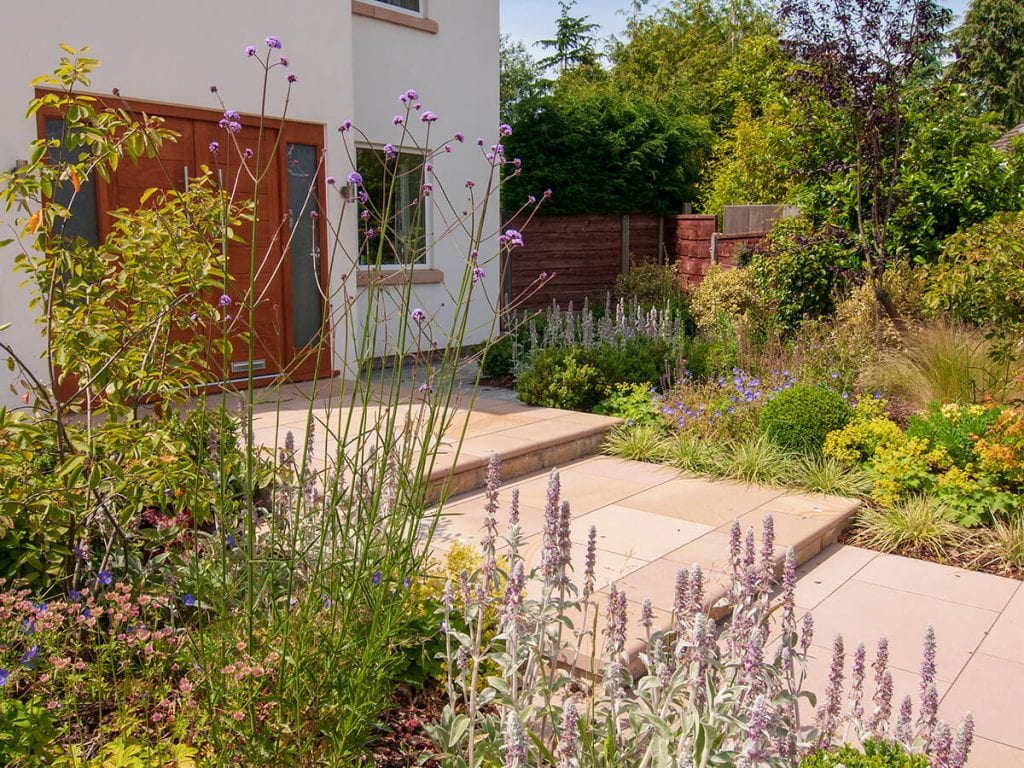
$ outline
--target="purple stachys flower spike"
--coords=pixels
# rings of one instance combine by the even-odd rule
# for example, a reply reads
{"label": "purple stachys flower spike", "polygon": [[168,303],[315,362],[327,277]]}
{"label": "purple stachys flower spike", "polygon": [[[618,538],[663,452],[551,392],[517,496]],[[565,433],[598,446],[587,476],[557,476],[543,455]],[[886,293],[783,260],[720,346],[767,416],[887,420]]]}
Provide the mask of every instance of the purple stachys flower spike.
{"label": "purple stachys flower spike", "polygon": [[699,563],[695,563],[690,574],[689,605],[689,611],[691,616],[701,612],[703,610],[704,594],[704,589],[703,572]]}
{"label": "purple stachys flower spike", "polygon": [[526,736],[518,715],[517,711],[510,711],[507,716],[504,733],[505,768],[527,768],[527,751]]}
{"label": "purple stachys flower spike", "polygon": [[964,768],[968,759],[974,737],[974,722],[972,714],[968,712],[963,718],[954,739],[950,763],[952,768]]}
{"label": "purple stachys flower spike", "polygon": [[685,569],[679,569],[676,577],[674,599],[674,624],[675,630],[678,635],[682,636],[689,623],[690,616],[689,613],[690,599],[689,594],[689,572]]}
{"label": "purple stachys flower spike", "polygon": [[950,768],[952,759],[953,739],[949,724],[944,721],[938,721],[929,739],[928,752],[931,760],[930,765],[934,768]]}
{"label": "purple stachys flower spike", "polygon": [[817,726],[820,732],[819,737],[818,747],[825,750],[831,745],[834,732],[838,724],[841,711],[841,704],[845,657],[844,643],[841,635],[835,634],[833,642],[833,650],[827,686],[817,713]]}
{"label": "purple stachys flower spike", "polygon": [[442,603],[446,609],[450,611],[454,609],[454,586],[452,581],[449,578],[445,583],[442,594]]}
{"label": "purple stachys flower spike", "polygon": [[468,651],[465,645],[460,645],[456,654],[456,667],[459,672],[464,672],[468,666]]}
{"label": "purple stachys flower spike", "polygon": [[920,695],[921,703],[920,720],[927,730],[934,728],[936,722],[938,706],[938,697],[935,684],[936,666],[936,640],[933,627],[929,625],[926,631],[921,668]]}
{"label": "purple stachys flower spike", "polygon": [[[558,543],[560,567],[565,569],[571,566],[571,517],[570,504],[568,500],[562,500],[560,507],[558,534]],[[563,570],[563,579],[567,578]]]}
{"label": "purple stachys flower spike", "polygon": [[578,721],[578,713],[574,700],[570,697],[566,703],[563,713],[560,736],[556,752],[558,759],[557,768],[573,768],[575,761],[579,736]]}
{"label": "purple stachys flower spike", "polygon": [[583,595],[583,599],[587,600],[594,590],[596,579],[595,571],[596,567],[596,543],[597,533],[596,526],[592,525],[588,532],[587,547],[585,557],[585,562]]}
{"label": "purple stachys flower spike", "polygon": [[459,587],[460,595],[464,604],[469,604],[471,593],[471,585],[468,571],[464,569],[459,573]]}
{"label": "purple stachys flower spike", "polygon": [[769,730],[771,718],[768,704],[764,695],[759,693],[752,707],[747,726],[747,737],[745,746],[743,751],[744,765],[755,766],[763,765],[770,756],[765,743],[766,738],[769,734]]}
{"label": "purple stachys flower spike", "polygon": [[516,560],[506,584],[500,616],[500,621],[503,632],[517,625],[522,606],[526,579],[522,560]]}
{"label": "purple stachys flower spike", "polygon": [[514,488],[511,493],[511,497],[509,515],[509,526],[519,526],[519,488]]}
{"label": "purple stachys flower spike", "polygon": [[499,508],[500,468],[500,459],[496,453],[492,453],[488,462],[486,479],[485,496],[487,500],[485,506],[485,518],[484,523],[485,533],[482,545],[485,555],[489,553],[493,556],[495,542],[497,535],[497,525],[496,514]]}
{"label": "purple stachys flower spike", "polygon": [[560,551],[558,546],[560,525],[560,480],[557,470],[552,469],[549,478],[544,518],[543,548],[541,559],[541,568],[545,581],[552,581],[557,576],[560,557]]}
{"label": "purple stachys flower spike", "polygon": [[641,610],[640,622],[644,629],[649,634],[652,628],[654,619],[653,604],[649,598],[645,598]]}
{"label": "purple stachys flower spike", "polygon": [[605,680],[606,687],[613,692],[618,691],[621,685],[621,678],[623,669],[622,656],[625,647],[627,618],[626,613],[626,598],[624,592],[619,592],[615,584],[612,584],[609,590],[607,608],[606,631],[607,640],[606,649],[608,656],[608,667]]}
{"label": "purple stachys flower spike", "polygon": [[890,671],[886,669],[877,684],[874,700],[875,706],[868,725],[868,731],[873,738],[878,739],[884,738],[889,726],[889,722],[892,712],[893,688],[893,679]]}
{"label": "purple stachys flower spike", "polygon": [[857,645],[855,652],[851,677],[850,697],[851,701],[850,713],[854,723],[860,723],[864,713],[863,706],[863,687],[865,676],[866,649],[863,643]]}
{"label": "purple stachys flower spike", "polygon": [[734,576],[738,579],[740,575],[741,553],[742,531],[738,520],[734,519],[730,529],[729,547],[730,559]]}
{"label": "purple stachys flower spike", "polygon": [[769,514],[764,517],[762,524],[763,528],[762,541],[762,561],[761,565],[764,588],[767,590],[774,581],[775,565],[774,553],[775,545],[775,534],[773,515]]}
{"label": "purple stachys flower spike", "polygon": [[901,745],[909,748],[912,744],[913,736],[911,728],[912,718],[912,699],[908,694],[902,701],[899,716],[893,734],[894,740]]}
{"label": "purple stachys flower spike", "polygon": [[760,692],[763,686],[760,673],[763,667],[763,652],[764,638],[760,630],[756,628],[749,634],[744,648],[743,661],[743,675],[750,690],[755,693]]}
{"label": "purple stachys flower spike", "polygon": [[781,627],[784,634],[793,634],[796,630],[795,607],[796,563],[795,552],[793,548],[788,548],[784,558],[781,604],[782,604],[782,612]]}
{"label": "purple stachys flower spike", "polygon": [[800,635],[800,646],[801,653],[806,654],[813,640],[813,616],[808,612],[803,617]]}

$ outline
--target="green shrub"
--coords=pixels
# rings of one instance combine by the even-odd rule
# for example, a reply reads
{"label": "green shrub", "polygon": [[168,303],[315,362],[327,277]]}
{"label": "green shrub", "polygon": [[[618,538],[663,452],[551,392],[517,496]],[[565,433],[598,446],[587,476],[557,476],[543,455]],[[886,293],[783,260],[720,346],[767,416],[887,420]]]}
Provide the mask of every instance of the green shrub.
{"label": "green shrub", "polygon": [[899,744],[879,741],[866,740],[863,745],[863,752],[850,745],[825,751],[818,751],[801,760],[800,768],[928,768],[930,760],[924,755],[906,753]]}
{"label": "green shrub", "polygon": [[662,265],[649,260],[632,256],[629,271],[618,275],[615,282],[615,296],[624,299],[629,303],[636,303],[646,310],[656,306],[660,308],[674,303],[681,296],[675,264]]}
{"label": "green shrub", "polygon": [[932,309],[946,312],[955,319],[1010,333],[1024,328],[1024,212],[998,214],[989,220],[961,231],[946,240],[939,262],[930,268],[925,300]]}
{"label": "green shrub", "polygon": [[649,387],[642,384],[633,384],[621,382],[614,385],[608,395],[593,409],[594,413],[619,417],[625,420],[627,426],[660,426],[663,421],[652,399],[652,393]]}
{"label": "green shrub", "polygon": [[852,410],[847,402],[837,393],[825,387],[816,385],[795,385],[780,392],[764,406],[760,414],[759,428],[770,440],[784,449],[813,453],[820,453],[829,432],[843,428],[850,421]]}
{"label": "green shrub", "polygon": [[701,283],[691,293],[690,310],[698,329],[712,337],[720,328],[719,322],[724,317],[733,328],[755,328],[767,313],[767,307],[755,284],[753,272],[745,268],[725,269],[717,265],[712,265]]}
{"label": "green shrub", "polygon": [[674,361],[670,360],[672,353],[670,345],[664,340],[641,336],[624,340],[614,344],[603,344],[593,348],[593,363],[609,386],[618,383],[626,383],[644,385],[648,388],[659,385],[665,375],[675,373],[672,369]]}
{"label": "green shrub", "polygon": [[517,378],[516,390],[520,400],[528,405],[590,411],[602,398],[606,382],[596,367],[592,364],[595,356],[592,351],[579,348],[548,348],[536,350],[531,354],[528,365]]}
{"label": "green shrub", "polygon": [[510,375],[513,370],[513,348],[515,340],[512,334],[503,336],[487,346],[483,351],[480,364],[481,376],[485,378],[499,378]]}
{"label": "green shrub", "polygon": [[793,333],[805,318],[817,318],[830,315],[834,309],[835,297],[841,286],[841,271],[857,264],[854,246],[848,233],[837,227],[826,226],[816,229],[804,218],[791,218],[779,221],[770,234],[763,253],[755,256],[750,263],[754,283],[767,302],[774,306],[778,321],[784,331]]}
{"label": "green shrub", "polygon": [[983,435],[989,424],[993,422],[1000,412],[998,408],[991,408],[979,405],[940,404],[935,402],[929,405],[927,413],[911,415],[906,432],[907,436],[927,439],[934,446],[944,448],[956,467],[964,468],[970,463],[978,461],[974,448],[977,438]]}

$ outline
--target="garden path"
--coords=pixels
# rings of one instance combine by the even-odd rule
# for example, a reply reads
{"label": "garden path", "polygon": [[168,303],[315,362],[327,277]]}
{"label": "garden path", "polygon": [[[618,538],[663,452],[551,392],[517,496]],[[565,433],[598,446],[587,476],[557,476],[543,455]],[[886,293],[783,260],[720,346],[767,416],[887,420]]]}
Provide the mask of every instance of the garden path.
{"label": "garden path", "polygon": [[[955,722],[967,710],[975,715],[977,737],[969,768],[1024,768],[1024,584],[1017,581],[836,544],[837,537],[859,504],[855,500],[689,476],[665,467],[595,455],[604,432],[617,421],[606,417],[522,405],[505,390],[481,388],[472,408],[463,393],[448,435],[454,443],[464,429],[461,451],[443,451],[431,476],[436,497],[447,478],[450,498],[443,508],[432,544],[441,551],[456,541],[478,541],[484,517],[482,489],[488,457],[495,451],[502,460],[502,509],[506,513],[510,487],[519,487],[521,527],[527,539],[528,559],[539,559],[548,474],[553,466],[559,469],[562,497],[571,503],[574,561],[581,564],[590,525],[598,530],[598,588],[605,591],[613,582],[630,596],[631,637],[640,637],[636,622],[642,598],[650,598],[661,622],[671,614],[675,577],[678,569],[700,563],[705,573],[709,606],[722,596],[728,580],[728,531],[733,519],[758,530],[765,514],[773,514],[778,557],[793,546],[800,566],[796,600],[801,612],[813,611],[816,634],[809,665],[809,690],[822,691],[836,632],[845,636],[848,661],[857,642],[865,642],[870,659],[880,635],[887,635],[897,697],[917,693],[919,660],[926,626],[934,626],[938,640],[938,674],[942,716]],[[300,385],[284,388],[279,398],[256,406],[256,441],[268,446],[279,445],[288,429],[301,441],[309,412],[321,425],[318,451],[329,448],[329,425],[337,416],[336,380],[330,389],[311,394]],[[638,640],[630,650],[634,655],[642,648]]]}

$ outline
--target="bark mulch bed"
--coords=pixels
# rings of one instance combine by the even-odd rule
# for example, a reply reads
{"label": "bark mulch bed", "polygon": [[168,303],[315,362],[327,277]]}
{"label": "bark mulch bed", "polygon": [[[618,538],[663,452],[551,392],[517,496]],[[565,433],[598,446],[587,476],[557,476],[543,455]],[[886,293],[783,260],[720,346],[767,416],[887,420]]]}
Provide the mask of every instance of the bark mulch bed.
{"label": "bark mulch bed", "polygon": [[377,728],[377,735],[369,747],[370,756],[364,761],[363,766],[378,768],[406,768],[423,765],[427,768],[438,768],[439,763],[431,758],[421,763],[422,755],[433,753],[433,744],[424,728],[424,724],[439,721],[444,704],[445,694],[443,687],[429,683],[426,688],[416,690],[402,684],[392,696],[392,708],[383,714]]}

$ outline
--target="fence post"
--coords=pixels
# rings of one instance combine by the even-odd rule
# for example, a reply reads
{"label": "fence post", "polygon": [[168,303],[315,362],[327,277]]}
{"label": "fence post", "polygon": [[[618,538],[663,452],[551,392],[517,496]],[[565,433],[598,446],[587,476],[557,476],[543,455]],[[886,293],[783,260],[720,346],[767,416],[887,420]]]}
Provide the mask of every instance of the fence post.
{"label": "fence post", "polygon": [[630,216],[627,214],[622,216],[621,229],[621,274],[628,274],[630,266],[629,250],[630,246]]}

